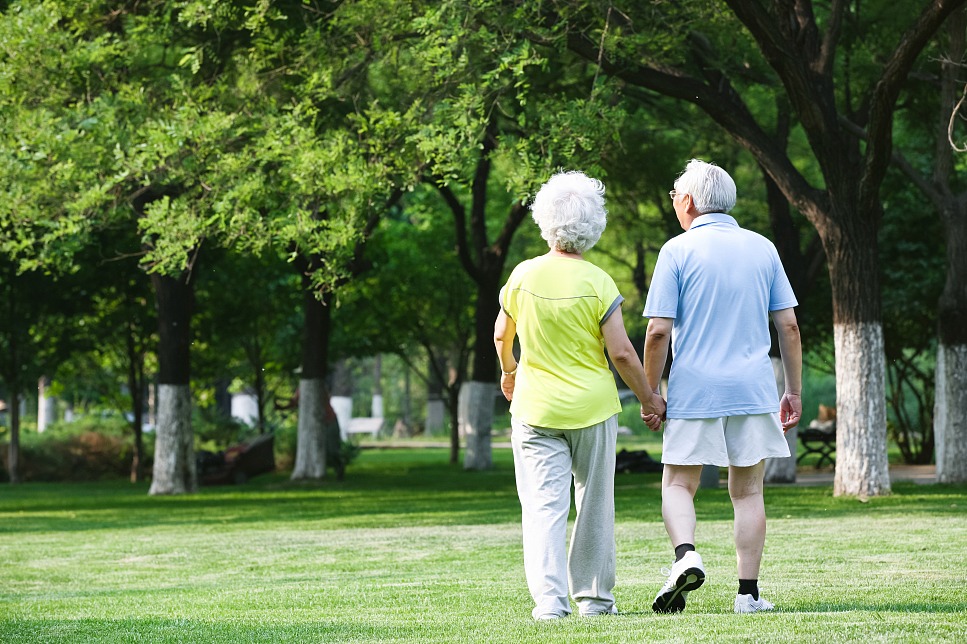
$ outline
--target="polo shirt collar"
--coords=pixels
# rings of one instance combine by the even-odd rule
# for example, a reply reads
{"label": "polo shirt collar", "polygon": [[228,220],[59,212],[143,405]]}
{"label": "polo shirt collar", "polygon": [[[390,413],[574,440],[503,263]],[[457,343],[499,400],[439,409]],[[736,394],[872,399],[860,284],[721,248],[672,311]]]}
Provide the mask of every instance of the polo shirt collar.
{"label": "polo shirt collar", "polygon": [[738,226],[737,221],[730,215],[723,213],[707,213],[696,218],[688,230],[690,231],[702,226],[715,223],[721,223]]}

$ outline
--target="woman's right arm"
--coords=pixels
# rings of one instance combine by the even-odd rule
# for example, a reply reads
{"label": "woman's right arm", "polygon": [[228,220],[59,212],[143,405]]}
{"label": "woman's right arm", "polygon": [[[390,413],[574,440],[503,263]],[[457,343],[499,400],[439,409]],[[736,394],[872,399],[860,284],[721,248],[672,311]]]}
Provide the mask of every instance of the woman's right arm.
{"label": "woman's right arm", "polygon": [[516,335],[516,323],[501,309],[495,322],[494,340],[499,360],[501,372],[500,386],[503,394],[508,401],[512,401],[518,363],[513,354],[514,339]]}

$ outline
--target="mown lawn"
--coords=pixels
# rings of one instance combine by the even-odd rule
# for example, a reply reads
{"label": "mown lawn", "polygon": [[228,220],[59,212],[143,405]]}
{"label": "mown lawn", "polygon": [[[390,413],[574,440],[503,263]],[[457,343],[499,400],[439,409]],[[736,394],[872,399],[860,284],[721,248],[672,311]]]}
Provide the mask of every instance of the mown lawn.
{"label": "mown lawn", "polygon": [[448,466],[446,449],[365,450],[343,481],[297,486],[280,474],[257,478],[242,487],[203,488],[196,496],[148,498],[146,487],[117,482],[81,484],[28,484],[0,489],[0,642],[428,642],[855,641],[886,642],[967,641],[967,486],[895,484],[893,496],[864,502],[832,498],[830,487],[771,487],[766,494],[770,523],[761,583],[763,594],[783,609],[775,614],[739,616],[730,613],[736,587],[731,539],[731,510],[725,489],[702,490],[697,505],[700,516],[698,544],[708,568],[709,582],[691,596],[685,614],[656,616],[649,607],[663,579],[659,569],[670,564],[670,548],[660,520],[658,474],[620,475],[617,482],[618,616],[586,620],[574,616],[553,624],[534,624],[522,571],[519,514],[509,450],[495,449],[495,470],[476,474]]}

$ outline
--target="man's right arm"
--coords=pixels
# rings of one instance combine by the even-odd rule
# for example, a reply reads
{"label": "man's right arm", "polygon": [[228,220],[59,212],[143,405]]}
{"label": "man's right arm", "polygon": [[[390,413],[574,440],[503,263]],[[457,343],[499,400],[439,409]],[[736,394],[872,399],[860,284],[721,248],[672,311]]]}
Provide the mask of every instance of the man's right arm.
{"label": "man's right arm", "polygon": [[[656,411],[659,405],[655,404],[650,410],[643,405],[643,418],[650,428],[657,430],[660,426],[661,420],[664,420],[665,406],[660,394],[660,383],[666,360],[669,346],[673,322],[671,318],[654,317],[650,319],[648,324],[643,355],[643,364],[647,383],[652,392],[653,401],[661,400],[660,411]],[[658,416],[657,422],[651,422],[647,416],[653,414]]]}

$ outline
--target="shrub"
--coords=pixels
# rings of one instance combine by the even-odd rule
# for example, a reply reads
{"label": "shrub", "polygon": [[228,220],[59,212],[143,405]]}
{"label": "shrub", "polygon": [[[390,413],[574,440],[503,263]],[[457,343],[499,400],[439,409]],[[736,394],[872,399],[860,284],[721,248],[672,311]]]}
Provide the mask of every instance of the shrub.
{"label": "shrub", "polygon": [[[130,442],[117,437],[95,432],[86,432],[81,434],[64,436],[25,435],[20,444],[20,472],[22,481],[85,481],[124,477],[130,474],[133,451]],[[4,476],[8,479],[9,453],[6,443],[2,446],[3,454]]]}
{"label": "shrub", "polygon": [[[129,477],[133,455],[133,434],[128,423],[120,416],[106,416],[90,415],[69,423],[60,422],[53,424],[43,433],[22,430],[20,434],[20,474],[23,481],[85,481]],[[0,447],[2,454],[3,480],[9,480],[9,431]],[[145,436],[145,451],[146,471],[150,471],[150,463],[154,444],[149,434]]]}

